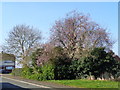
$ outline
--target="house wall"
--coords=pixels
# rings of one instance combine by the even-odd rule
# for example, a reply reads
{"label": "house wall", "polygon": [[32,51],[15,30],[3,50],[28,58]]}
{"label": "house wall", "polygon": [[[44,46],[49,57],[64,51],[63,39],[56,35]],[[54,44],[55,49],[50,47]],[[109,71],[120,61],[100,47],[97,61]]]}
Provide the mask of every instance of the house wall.
{"label": "house wall", "polygon": [[0,69],[2,69],[6,71],[13,71],[11,70],[15,68],[15,56],[13,54],[9,54],[5,53],[1,52],[3,53],[0,53]]}

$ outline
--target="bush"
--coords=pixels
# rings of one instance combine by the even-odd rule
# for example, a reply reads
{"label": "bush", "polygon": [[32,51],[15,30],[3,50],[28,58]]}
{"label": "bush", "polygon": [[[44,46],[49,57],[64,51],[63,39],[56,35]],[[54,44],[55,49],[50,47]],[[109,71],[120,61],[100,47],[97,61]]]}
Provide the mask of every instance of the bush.
{"label": "bush", "polygon": [[120,74],[118,73],[120,70],[120,65],[114,58],[110,53],[105,52],[104,48],[95,48],[91,51],[91,55],[86,57],[83,57],[79,60],[72,60],[70,67],[70,71],[74,72],[73,73],[73,76],[77,77],[76,78],[76,79],[78,78],[82,79],[80,78],[86,78],[90,76],[94,76],[95,78],[96,79],[102,75],[103,73],[107,72],[113,75],[114,76],[118,77]]}
{"label": "bush", "polygon": [[[70,59],[68,55],[64,53],[64,51],[61,47],[57,47],[53,49],[52,54],[49,59],[51,60],[49,60],[44,63],[38,66],[36,62],[37,58],[41,52],[34,53],[33,57],[31,58],[33,59],[32,68],[28,67],[23,68],[21,71],[15,71],[20,74],[17,75],[20,75],[24,77],[29,79],[40,80],[51,80],[55,79],[55,80],[72,79],[81,79],[90,78],[91,76],[96,78],[94,79],[96,79],[101,76],[102,73],[106,72],[110,73],[115,76],[118,77],[120,74],[117,72],[120,71],[120,63],[116,62],[114,58],[111,54],[106,52],[104,49],[105,48],[95,48],[91,51],[89,56],[85,57],[81,57],[80,59]],[[13,70],[13,75],[15,75],[14,71]]]}
{"label": "bush", "polygon": [[23,69],[21,68],[17,68],[13,69],[11,74],[15,76],[21,76],[21,73]]}
{"label": "bush", "polygon": [[[42,68],[42,72],[41,75],[42,73],[41,78],[44,80],[50,80],[54,79],[54,65],[50,63],[43,65]],[[41,80],[41,79],[40,78],[40,80]]]}
{"label": "bush", "polygon": [[71,73],[71,78],[74,79],[78,79],[82,77],[83,79],[83,67],[81,63],[81,60],[73,60],[72,59],[71,64],[69,68],[69,72],[70,70],[72,74]]}
{"label": "bush", "polygon": [[61,56],[55,57],[53,61],[54,61],[55,70],[54,68],[55,79],[57,80],[61,79],[59,80],[66,79],[71,79],[72,78],[71,75],[72,74],[70,70],[69,69],[71,62],[71,61],[68,57],[64,55],[65,56]]}
{"label": "bush", "polygon": [[24,68],[21,75],[26,78],[36,80],[42,81],[43,80],[50,80],[54,79],[54,66],[53,65],[49,63],[50,64],[46,64],[38,68],[39,70],[40,68],[40,72],[34,73],[32,68],[27,68],[29,67]]}
{"label": "bush", "polygon": [[30,77],[33,73],[32,74],[33,70],[34,69],[27,67],[23,68],[23,69],[21,73],[21,77],[22,76],[29,79]]}
{"label": "bush", "polygon": [[41,82],[42,78],[42,75],[40,74],[33,74],[29,76],[29,79],[36,80],[40,80]]}

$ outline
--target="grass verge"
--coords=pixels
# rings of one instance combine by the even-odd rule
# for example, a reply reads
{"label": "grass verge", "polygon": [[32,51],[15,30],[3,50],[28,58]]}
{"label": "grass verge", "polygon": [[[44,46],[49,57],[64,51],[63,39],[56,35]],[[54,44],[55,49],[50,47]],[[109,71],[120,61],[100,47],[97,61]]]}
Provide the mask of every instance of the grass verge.
{"label": "grass verge", "polygon": [[120,83],[120,82],[112,81],[108,81],[94,80],[85,80],[81,79],[79,80],[49,80],[48,82],[58,83],[64,85],[75,87],[80,88],[118,88],[118,83]]}

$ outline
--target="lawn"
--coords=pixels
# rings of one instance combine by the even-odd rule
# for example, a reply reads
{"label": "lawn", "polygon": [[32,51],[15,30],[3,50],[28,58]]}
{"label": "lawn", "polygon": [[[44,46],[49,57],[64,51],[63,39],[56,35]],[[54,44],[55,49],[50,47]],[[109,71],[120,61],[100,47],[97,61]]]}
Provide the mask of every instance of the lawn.
{"label": "lawn", "polygon": [[83,88],[118,88],[118,82],[120,84],[119,82],[111,81],[107,81],[93,80],[83,80],[79,79],[81,80],[49,80],[48,82],[58,83],[61,84],[74,87]]}

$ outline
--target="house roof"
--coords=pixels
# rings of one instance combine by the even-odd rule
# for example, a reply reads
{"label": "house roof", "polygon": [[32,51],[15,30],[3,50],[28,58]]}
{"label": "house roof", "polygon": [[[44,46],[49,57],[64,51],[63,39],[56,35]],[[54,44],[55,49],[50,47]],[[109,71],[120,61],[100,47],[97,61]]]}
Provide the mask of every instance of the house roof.
{"label": "house roof", "polygon": [[0,54],[0,61],[9,60],[15,61],[15,56],[13,54],[1,53]]}

